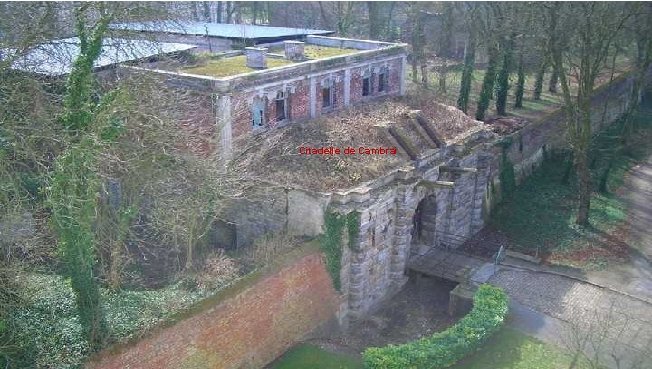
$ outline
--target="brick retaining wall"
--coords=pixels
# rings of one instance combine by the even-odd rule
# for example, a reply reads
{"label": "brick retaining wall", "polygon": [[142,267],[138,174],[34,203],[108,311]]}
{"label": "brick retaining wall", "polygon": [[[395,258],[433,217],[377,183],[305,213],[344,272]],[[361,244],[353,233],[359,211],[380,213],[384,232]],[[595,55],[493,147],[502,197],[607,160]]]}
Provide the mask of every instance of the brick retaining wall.
{"label": "brick retaining wall", "polygon": [[320,325],[334,318],[339,304],[339,298],[332,286],[331,278],[325,269],[321,252],[312,250],[277,268],[275,272],[252,276],[202,303],[192,312],[186,312],[186,316],[177,318],[176,322],[155,329],[143,339],[107,349],[90,360],[86,367],[96,369],[120,369],[129,368],[158,369],[209,368],[218,369],[259,368],[270,362]]}

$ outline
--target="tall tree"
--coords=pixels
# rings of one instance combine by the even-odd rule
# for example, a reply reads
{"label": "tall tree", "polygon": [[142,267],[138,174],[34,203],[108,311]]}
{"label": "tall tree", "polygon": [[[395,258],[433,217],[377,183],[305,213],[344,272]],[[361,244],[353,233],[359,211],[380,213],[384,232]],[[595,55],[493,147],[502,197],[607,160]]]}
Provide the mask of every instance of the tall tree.
{"label": "tall tree", "polygon": [[484,77],[481,91],[477,106],[475,118],[478,120],[484,120],[486,112],[489,106],[490,101],[493,95],[494,85],[496,77],[496,70],[498,65],[500,53],[497,45],[493,43],[488,45],[488,62]]}
{"label": "tall tree", "polygon": [[473,73],[475,69],[475,53],[477,41],[479,4],[469,2],[461,5],[459,9],[464,15],[464,26],[468,35],[468,40],[465,54],[459,93],[457,103],[457,107],[464,112],[467,113],[470,93],[473,80]]}
{"label": "tall tree", "polygon": [[496,103],[496,110],[498,115],[506,115],[507,97],[510,86],[509,85],[509,78],[512,70],[514,46],[515,42],[516,34],[512,33],[512,34],[503,39],[501,44],[502,64],[497,76],[496,95],[495,105]]}
{"label": "tall tree", "polygon": [[475,116],[477,120],[484,120],[486,112],[489,107],[490,101],[493,97],[497,71],[500,64],[501,55],[501,50],[500,46],[504,39],[504,31],[502,27],[504,20],[503,5],[496,3],[489,3],[480,7],[481,11],[480,16],[475,19],[480,19],[481,31],[479,34],[486,35],[483,39],[487,52],[488,60],[486,69],[478,102]]}
{"label": "tall tree", "polygon": [[524,61],[523,51],[520,47],[518,64],[517,71],[517,82],[516,86],[514,108],[523,108],[523,100],[525,80]]}
{"label": "tall tree", "polygon": [[536,101],[541,99],[541,95],[543,88],[543,81],[545,73],[548,68],[548,60],[544,57],[540,64],[540,65],[536,72],[535,79],[533,94],[532,98]]}
{"label": "tall tree", "polygon": [[96,253],[94,239],[93,225],[99,182],[97,175],[97,138],[92,116],[98,107],[93,98],[93,66],[101,53],[103,40],[112,16],[101,2],[97,8],[100,17],[93,25],[89,25],[89,14],[90,3],[85,3],[76,8],[76,32],[79,39],[80,52],[74,63],[68,79],[64,101],[64,109],[61,121],[68,133],[69,146],[63,154],[56,159],[50,185],[49,198],[54,226],[71,281],[72,288],[75,294],[78,311],[83,331],[92,350],[97,350],[102,347],[109,335],[101,302],[98,283],[95,276]]}
{"label": "tall tree", "polygon": [[[623,4],[613,3],[579,2],[581,3],[561,3],[545,4],[550,25],[550,51],[555,72],[558,76],[561,87],[569,140],[573,152],[574,164],[578,182],[578,208],[576,223],[580,225],[588,225],[591,196],[591,179],[588,160],[588,153],[592,135],[591,118],[591,101],[597,78],[603,69],[610,50],[616,37],[621,31],[626,21],[631,15]],[[573,80],[577,83],[575,87]]]}
{"label": "tall tree", "polygon": [[369,24],[369,38],[373,40],[378,40],[382,38],[383,23],[382,14],[382,8],[383,4],[380,2],[372,1],[368,1],[367,4]]}

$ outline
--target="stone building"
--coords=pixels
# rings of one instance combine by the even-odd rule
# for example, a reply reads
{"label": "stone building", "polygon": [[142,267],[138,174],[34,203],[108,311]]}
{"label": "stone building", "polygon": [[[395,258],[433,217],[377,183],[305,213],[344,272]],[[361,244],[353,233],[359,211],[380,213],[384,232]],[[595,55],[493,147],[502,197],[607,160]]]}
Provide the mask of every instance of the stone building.
{"label": "stone building", "polygon": [[204,132],[212,131],[218,140],[217,154],[222,161],[230,159],[234,150],[234,139],[252,133],[256,133],[292,122],[307,121],[352,105],[386,96],[403,95],[405,91],[406,48],[404,44],[389,43],[317,36],[307,36],[305,41],[288,41],[266,44],[262,47],[252,47],[210,56],[202,55],[193,63],[173,64],[152,63],[134,67],[125,66],[124,70],[154,73],[164,79],[168,85],[178,89],[189,90],[203,96],[204,103],[188,108],[196,115],[202,109],[204,118],[190,123],[195,126],[202,126]]}

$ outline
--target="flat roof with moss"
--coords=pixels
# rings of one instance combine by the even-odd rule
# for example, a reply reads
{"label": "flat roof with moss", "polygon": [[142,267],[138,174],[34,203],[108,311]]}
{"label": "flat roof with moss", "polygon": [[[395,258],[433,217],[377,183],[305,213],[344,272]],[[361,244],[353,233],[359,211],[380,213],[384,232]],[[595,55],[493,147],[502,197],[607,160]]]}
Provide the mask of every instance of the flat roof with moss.
{"label": "flat roof with moss", "polygon": [[[260,69],[251,68],[246,66],[246,56],[242,55],[218,57],[205,55],[199,57],[196,65],[194,65],[180,69],[181,72],[192,74],[204,75],[214,77],[227,77],[256,71]],[[308,61],[352,54],[361,51],[356,49],[332,47],[316,45],[306,45],[304,49],[304,53]],[[284,58],[269,56],[267,58],[267,69],[292,65],[298,63]],[[283,54],[285,50],[281,47],[269,49],[269,53],[278,54]]]}
{"label": "flat roof with moss", "polygon": [[[257,69],[248,67],[246,64],[246,55],[236,55],[238,56],[224,57],[216,59],[210,59],[200,62],[199,65],[194,66],[181,69],[182,72],[186,73],[204,75],[215,77],[224,77],[256,71]],[[267,57],[267,67],[272,68],[295,64],[291,61],[286,59]]]}

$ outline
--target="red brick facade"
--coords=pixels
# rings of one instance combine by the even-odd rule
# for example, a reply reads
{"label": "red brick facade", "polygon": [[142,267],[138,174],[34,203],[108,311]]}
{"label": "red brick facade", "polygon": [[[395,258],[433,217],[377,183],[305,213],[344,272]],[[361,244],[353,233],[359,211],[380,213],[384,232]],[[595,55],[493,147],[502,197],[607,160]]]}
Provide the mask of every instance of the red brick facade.
{"label": "red brick facade", "polygon": [[315,252],[301,258],[273,274],[261,277],[254,281],[241,281],[245,287],[234,286],[235,291],[224,291],[225,296],[202,306],[200,311],[168,327],[158,329],[142,340],[103,352],[87,364],[87,368],[106,369],[142,368],[147,369],[180,369],[184,368],[205,369],[229,369],[261,367],[277,357],[316,327],[334,317],[340,301],[332,285],[331,279],[324,266],[322,255]]}
{"label": "red brick facade", "polygon": [[[232,130],[233,138],[253,131],[251,105],[256,96],[266,99],[265,122],[264,126],[270,128],[277,126],[275,97],[277,92],[283,90],[284,86],[291,86],[289,96],[289,121],[296,121],[310,119],[310,81],[307,77],[300,80],[293,80],[287,83],[283,81],[278,81],[278,88],[265,88],[266,97],[262,96],[259,91],[248,91],[234,94],[232,102],[233,121]],[[385,62],[370,62],[365,66],[350,68],[350,99],[348,103],[352,104],[384,95],[396,95],[400,93],[401,76],[401,58],[395,58]],[[315,118],[332,110],[343,108],[345,104],[345,68],[314,76]],[[335,95],[333,107],[328,109],[323,109],[322,82],[328,78],[332,79]],[[362,96],[362,81],[365,70],[371,71],[373,89],[369,96]],[[382,67],[388,71],[386,90],[382,92],[378,92],[379,80],[379,71]]]}

